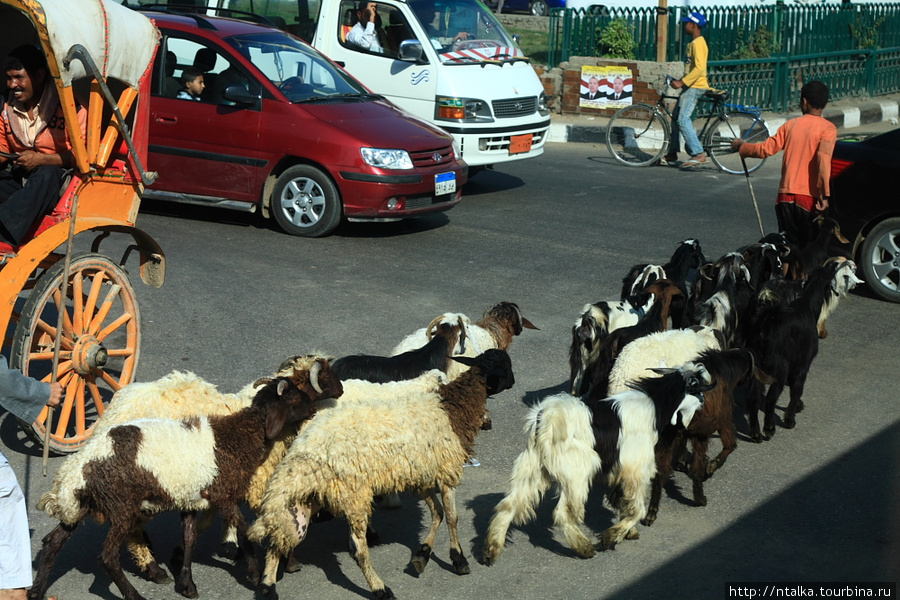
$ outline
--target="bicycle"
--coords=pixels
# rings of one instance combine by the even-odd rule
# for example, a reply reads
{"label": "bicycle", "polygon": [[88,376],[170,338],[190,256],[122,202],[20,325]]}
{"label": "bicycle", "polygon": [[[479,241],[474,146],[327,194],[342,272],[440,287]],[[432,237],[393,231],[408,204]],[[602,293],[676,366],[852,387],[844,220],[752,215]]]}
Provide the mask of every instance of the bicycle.
{"label": "bicycle", "polygon": [[[678,96],[665,95],[665,91],[675,79],[667,74],[665,88],[658,91],[660,97],[655,105],[643,103],[625,107],[617,111],[609,121],[606,131],[606,145],[613,157],[621,164],[633,167],[643,167],[656,164],[668,150],[673,116],[666,103],[667,100],[677,100]],[[761,116],[761,108],[727,103],[729,92],[719,90],[709,90],[701,99],[714,105],[708,114],[695,120],[694,125],[705,119],[697,135],[705,151],[717,168],[730,174],[745,174],[744,166],[739,153],[731,149],[731,140],[741,138],[748,142],[761,142],[768,138],[768,130]],[[763,165],[766,159],[745,158],[747,173],[755,171]]]}

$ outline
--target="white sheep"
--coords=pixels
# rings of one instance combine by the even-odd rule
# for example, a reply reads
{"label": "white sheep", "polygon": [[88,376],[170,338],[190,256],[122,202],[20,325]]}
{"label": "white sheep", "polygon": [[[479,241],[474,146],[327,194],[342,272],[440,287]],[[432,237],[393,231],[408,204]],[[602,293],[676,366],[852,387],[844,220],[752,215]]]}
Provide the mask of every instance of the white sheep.
{"label": "white sheep", "polygon": [[431,394],[399,396],[388,401],[346,403],[313,419],[294,442],[270,482],[259,517],[249,530],[250,539],[259,542],[268,540],[269,547],[261,588],[263,594],[273,594],[280,556],[288,555],[306,535],[310,514],[322,506],[348,521],[358,564],[377,599],[394,597],[371,565],[365,533],[372,511],[374,495],[413,489],[421,493],[432,514],[432,525],[427,537],[411,562],[420,573],[426,567],[442,517],[435,491],[440,488],[451,540],[451,559],[457,574],[469,573],[469,568],[458,539],[455,488],[459,483],[464,463],[473,453],[487,397],[512,386],[514,380],[508,353],[493,348],[477,358],[456,357],[471,369]]}
{"label": "white sheep", "polygon": [[616,360],[610,372],[609,385],[604,395],[611,395],[627,390],[629,383],[650,375],[647,369],[659,367],[678,367],[693,360],[704,351],[710,349],[722,349],[724,344],[721,334],[715,329],[697,326],[685,329],[675,329],[651,334],[637,339],[625,345]]}
{"label": "white sheep", "polygon": [[196,538],[195,521],[197,511],[215,507],[222,515],[224,521],[238,529],[246,559],[249,579],[255,583],[258,578],[258,568],[252,547],[246,539],[246,526],[239,505],[246,497],[250,477],[264,460],[271,443],[285,427],[308,418],[315,412],[314,399],[294,385],[288,377],[281,377],[270,381],[259,390],[250,406],[229,415],[183,419],[141,419],[105,429],[94,434],[79,452],[70,456],[57,474],[51,490],[40,497],[37,507],[60,522],[44,539],[41,559],[31,595],[42,598],[48,586],[50,573],[57,554],[82,520],[90,514],[99,522],[109,521],[110,527],[100,555],[100,562],[126,599],[135,600],[142,598],[123,573],[119,557],[121,547],[130,533],[140,526],[147,514],[176,510],[182,513],[184,558],[177,584],[180,592],[187,597],[197,597],[197,590],[192,578],[191,557]]}

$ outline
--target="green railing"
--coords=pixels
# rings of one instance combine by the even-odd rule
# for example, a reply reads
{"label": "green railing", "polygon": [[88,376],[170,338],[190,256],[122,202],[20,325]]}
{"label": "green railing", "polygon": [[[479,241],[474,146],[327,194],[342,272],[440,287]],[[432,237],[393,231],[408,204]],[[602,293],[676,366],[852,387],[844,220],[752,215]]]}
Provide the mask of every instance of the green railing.
{"label": "green railing", "polygon": [[[705,15],[709,22],[704,31],[711,57],[721,60],[734,58],[752,42],[764,41],[765,49],[775,53],[797,55],[865,48],[886,48],[900,46],[900,2],[878,4],[858,4],[787,6],[782,4],[762,7],[691,7]],[[656,10],[651,8],[634,9],[612,9],[594,12],[568,9],[552,9],[549,23],[550,35],[549,64],[554,65],[573,56],[599,56],[601,51],[598,44],[601,31],[615,18],[624,18],[632,31],[636,42],[635,54],[637,60],[655,60],[657,55]],[[667,31],[666,61],[682,60],[687,41],[679,19],[688,9],[672,7],[667,16]]]}
{"label": "green railing", "polygon": [[711,86],[730,91],[734,102],[758,106],[762,109],[783,112],[798,108],[800,87],[804,81],[821,80],[829,87],[831,100],[865,96],[875,96],[900,92],[900,47],[880,50],[839,51],[795,56],[782,55],[765,59],[714,61],[709,62],[709,77]]}
{"label": "green railing", "polygon": [[[704,14],[710,23],[704,30],[710,53],[709,72],[711,86],[731,91],[735,102],[756,105],[766,110],[787,111],[798,103],[799,82],[820,79],[830,87],[832,100],[857,96],[873,96],[900,92],[900,2],[868,5],[851,4],[807,6],[725,7],[691,8]],[[625,18],[636,40],[635,60],[655,61],[657,56],[656,9],[629,9],[595,12],[555,9],[550,14],[550,36],[549,63],[555,65],[574,56],[599,56],[599,38],[603,29],[615,18]],[[684,8],[671,8],[667,17],[668,41],[666,51],[666,61],[682,61],[687,42],[680,20]],[[753,42],[766,58],[740,59]]]}

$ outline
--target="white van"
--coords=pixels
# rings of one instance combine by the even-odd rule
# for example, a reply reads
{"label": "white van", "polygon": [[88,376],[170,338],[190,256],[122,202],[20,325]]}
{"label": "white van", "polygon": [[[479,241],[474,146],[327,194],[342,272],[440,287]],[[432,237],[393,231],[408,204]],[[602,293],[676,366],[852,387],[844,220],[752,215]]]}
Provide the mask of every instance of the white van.
{"label": "white van", "polygon": [[454,137],[460,155],[474,172],[481,167],[542,155],[550,120],[543,86],[530,63],[490,10],[477,0],[376,0],[379,49],[366,49],[347,40],[347,36],[357,21],[358,0],[194,0],[195,5],[264,15],[281,27],[309,42],[369,88],[412,114],[436,124]]}
{"label": "white van", "polygon": [[410,112],[434,123],[455,137],[463,159],[473,168],[536,156],[542,153],[550,121],[543,87],[530,63],[491,12],[477,0],[378,0],[376,4],[381,29],[384,33],[381,51],[366,50],[347,41],[346,37],[356,20],[357,0],[323,0],[312,45],[334,60],[344,64],[346,69],[368,87]]}

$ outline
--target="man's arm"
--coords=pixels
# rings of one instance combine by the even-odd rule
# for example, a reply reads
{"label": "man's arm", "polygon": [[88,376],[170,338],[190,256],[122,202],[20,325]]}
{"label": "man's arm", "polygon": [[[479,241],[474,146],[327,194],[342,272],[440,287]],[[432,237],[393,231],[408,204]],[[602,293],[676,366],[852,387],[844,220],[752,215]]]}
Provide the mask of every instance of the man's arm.
{"label": "man's arm", "polygon": [[5,357],[0,356],[0,405],[17,417],[26,422],[31,423],[36,419],[45,405],[55,406],[59,405],[62,395],[62,386],[57,382],[52,384],[44,383],[23,374],[17,370],[9,368]]}
{"label": "man's arm", "polygon": [[831,162],[836,141],[836,129],[820,141],[818,146],[816,155],[817,167],[817,187],[819,191],[819,198],[816,199],[816,208],[821,211],[827,209],[830,196],[830,184]]}

